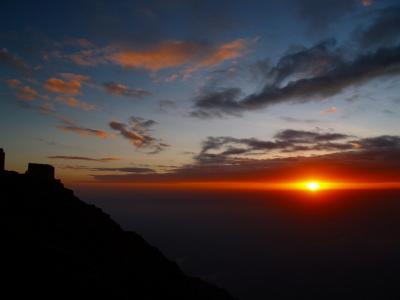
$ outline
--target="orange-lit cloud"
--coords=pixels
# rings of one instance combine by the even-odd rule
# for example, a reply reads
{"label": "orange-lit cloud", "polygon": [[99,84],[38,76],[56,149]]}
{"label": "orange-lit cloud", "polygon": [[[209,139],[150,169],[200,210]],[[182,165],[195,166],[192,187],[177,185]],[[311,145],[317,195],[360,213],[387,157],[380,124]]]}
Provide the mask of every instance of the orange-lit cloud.
{"label": "orange-lit cloud", "polygon": [[337,108],[333,106],[334,107],[331,107],[320,112],[322,115],[332,114],[337,112]]}
{"label": "orange-lit cloud", "polygon": [[9,79],[5,81],[7,85],[11,88],[16,90],[17,91],[16,96],[20,99],[28,101],[32,101],[39,98],[47,99],[47,96],[42,96],[34,89],[29,86],[25,85],[23,85],[21,81],[16,79]]}
{"label": "orange-lit cloud", "polygon": [[126,68],[141,68],[154,71],[170,67],[176,67],[188,63],[197,55],[199,50],[198,45],[193,43],[178,41],[167,41],[156,46],[151,49],[139,51],[128,50],[115,53],[110,56],[110,60]]}
{"label": "orange-lit cloud", "polygon": [[213,51],[198,62],[194,67],[195,69],[200,68],[205,68],[214,66],[219,64],[227,60],[234,59],[242,56],[245,51],[248,47],[248,42],[243,39],[239,39],[222,45]]}
{"label": "orange-lit cloud", "polygon": [[16,88],[21,85],[21,81],[16,79],[9,79],[5,81],[7,85],[11,88]]}
{"label": "orange-lit cloud", "polygon": [[71,125],[66,125],[68,126],[62,125],[58,125],[57,128],[63,131],[76,133],[82,136],[95,136],[104,139],[108,138],[111,135],[105,131],[87,128],[80,127]]}
{"label": "orange-lit cloud", "polygon": [[69,106],[70,107],[75,107],[79,108],[83,110],[90,111],[96,109],[96,106],[92,104],[82,101],[74,97],[61,95],[56,97],[56,100]]}
{"label": "orange-lit cloud", "polygon": [[23,86],[18,89],[17,96],[20,99],[30,101],[34,100],[40,97],[39,93],[35,90],[32,88],[28,86]]}
{"label": "orange-lit cloud", "polygon": [[139,68],[152,71],[156,71],[167,68],[178,67],[188,64],[194,65],[186,70],[190,71],[196,69],[209,67],[217,65],[227,60],[236,58],[242,55],[248,46],[247,40],[239,39],[216,47],[210,47],[192,42],[176,41],[167,41],[159,44],[149,49],[139,51],[131,50],[120,51],[110,55],[109,60],[126,68]]}
{"label": "orange-lit cloud", "polygon": [[59,75],[63,78],[69,81],[76,81],[82,83],[87,83],[91,81],[91,78],[88,76],[80,74],[72,73],[60,73]]}
{"label": "orange-lit cloud", "polygon": [[65,81],[61,79],[53,78],[51,78],[47,80],[43,86],[47,91],[55,93],[74,95],[80,94],[81,82],[75,80],[69,81]]}

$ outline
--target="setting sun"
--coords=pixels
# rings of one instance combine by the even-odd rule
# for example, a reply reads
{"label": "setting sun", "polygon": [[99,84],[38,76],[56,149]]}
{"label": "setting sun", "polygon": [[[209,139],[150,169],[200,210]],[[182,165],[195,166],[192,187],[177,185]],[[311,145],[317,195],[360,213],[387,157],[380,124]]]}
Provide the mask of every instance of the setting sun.
{"label": "setting sun", "polygon": [[316,191],[320,189],[320,184],[317,182],[314,181],[306,183],[306,187],[310,190],[312,191]]}

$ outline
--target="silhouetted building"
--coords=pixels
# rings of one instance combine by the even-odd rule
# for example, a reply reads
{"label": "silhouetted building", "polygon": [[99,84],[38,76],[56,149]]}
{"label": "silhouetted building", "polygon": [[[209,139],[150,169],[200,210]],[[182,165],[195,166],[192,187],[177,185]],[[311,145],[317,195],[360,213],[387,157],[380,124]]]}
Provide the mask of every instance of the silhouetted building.
{"label": "silhouetted building", "polygon": [[42,179],[53,180],[54,178],[54,167],[50,165],[46,164],[29,163],[28,165],[28,169],[26,173],[26,175],[30,176],[34,176],[36,178]]}
{"label": "silhouetted building", "polygon": [[5,153],[3,149],[1,147],[0,150],[0,172],[4,171],[5,169]]}

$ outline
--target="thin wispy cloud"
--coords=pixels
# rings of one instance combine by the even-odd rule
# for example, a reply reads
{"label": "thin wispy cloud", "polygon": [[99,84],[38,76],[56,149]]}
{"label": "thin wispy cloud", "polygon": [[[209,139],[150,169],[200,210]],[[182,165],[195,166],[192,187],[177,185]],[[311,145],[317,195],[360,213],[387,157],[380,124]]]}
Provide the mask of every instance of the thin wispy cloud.
{"label": "thin wispy cloud", "polygon": [[96,105],[85,102],[80,100],[75,97],[62,95],[59,95],[55,97],[56,101],[67,105],[67,106],[75,108],[79,108],[86,111],[91,111],[96,109]]}
{"label": "thin wispy cloud", "polygon": [[110,137],[110,135],[108,132],[101,130],[89,128],[82,127],[71,125],[61,125],[57,126],[57,128],[65,132],[70,132],[75,133],[82,136],[92,136],[97,137],[102,139],[106,139]]}
{"label": "thin wispy cloud", "polygon": [[337,108],[333,106],[331,107],[326,109],[320,112],[321,115],[325,115],[337,113]]}
{"label": "thin wispy cloud", "polygon": [[116,157],[110,157],[98,158],[79,156],[74,156],[62,155],[59,155],[55,156],[48,156],[49,159],[58,160],[78,160],[82,161],[101,162],[103,163],[108,162],[112,162],[121,160],[120,158]]}
{"label": "thin wispy cloud", "polygon": [[151,93],[143,89],[139,88],[131,88],[123,84],[114,82],[105,82],[104,84],[103,82],[103,87],[107,93],[108,93],[112,95],[123,96],[133,98],[141,98],[145,96],[151,95]]}

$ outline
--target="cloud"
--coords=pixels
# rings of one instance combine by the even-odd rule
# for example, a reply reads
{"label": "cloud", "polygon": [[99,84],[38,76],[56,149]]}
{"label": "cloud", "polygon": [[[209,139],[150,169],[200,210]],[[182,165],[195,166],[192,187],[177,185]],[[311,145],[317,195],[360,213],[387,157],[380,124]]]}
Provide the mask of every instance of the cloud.
{"label": "cloud", "polygon": [[399,148],[400,146],[400,136],[395,136],[386,135],[382,136],[369,138],[365,138],[357,141],[353,141],[353,143],[357,144],[358,148],[365,149],[376,149],[391,148],[389,149],[395,148]]}
{"label": "cloud", "polygon": [[215,66],[227,60],[231,60],[239,57],[244,54],[248,47],[248,42],[243,39],[239,39],[228,43],[224,44],[213,50],[207,55],[201,58],[200,61],[193,66],[186,69],[185,72],[192,72],[195,70],[203,68],[207,68]]}
{"label": "cloud", "polygon": [[190,64],[190,66],[185,70],[186,74],[198,69],[213,67],[225,61],[237,58],[243,55],[247,49],[249,43],[243,39],[239,39],[216,46],[212,46],[191,42],[171,40],[173,41],[166,41],[143,50],[129,50],[117,51],[108,57],[109,60],[125,68],[134,68],[145,69],[151,71],[158,71],[162,69],[179,67]]}
{"label": "cloud", "polygon": [[91,48],[84,47],[84,49],[82,49],[73,53],[65,55],[62,55],[62,57],[80,66],[88,67],[91,66],[91,67],[106,63],[107,62],[106,57],[106,49],[102,49],[96,48],[93,44]]}
{"label": "cloud", "polygon": [[[282,103],[301,103],[318,100],[334,96],[354,85],[360,85],[372,80],[400,74],[400,31],[396,30],[399,26],[400,14],[400,6],[394,6],[379,10],[375,18],[364,27],[358,30],[353,37],[354,45],[337,46],[335,39],[328,39],[320,42],[310,47],[291,47],[273,66],[269,65],[263,72],[265,85],[259,90],[243,96],[240,88],[215,87],[201,90],[194,100],[195,109],[190,115],[201,118],[220,117],[225,114],[238,115],[245,111],[254,110]],[[325,2],[310,0],[306,1],[300,1],[301,5],[313,7],[318,11],[327,10],[331,5],[346,8],[353,1],[331,1]]]}
{"label": "cloud", "polygon": [[191,116],[199,118],[220,117],[224,114],[239,115],[242,109],[242,107],[239,101],[239,97],[242,93],[241,89],[237,88],[222,88],[224,89],[210,90],[201,90],[199,95],[195,99],[195,104],[196,110],[191,112]]}
{"label": "cloud", "polygon": [[145,90],[138,88],[129,88],[128,86],[114,82],[107,82],[103,84],[104,89],[110,94],[115,95],[128,97],[135,98],[141,98],[145,96],[151,95],[151,93]]}
{"label": "cloud", "polygon": [[150,133],[150,127],[158,123],[153,120],[146,120],[141,118],[135,117],[131,117],[128,124],[123,123],[115,121],[109,123],[110,128],[119,132],[121,136],[128,140],[133,145],[138,148],[147,148],[152,150],[149,154],[155,154],[165,149],[168,145],[157,139],[153,137]]}
{"label": "cloud", "polygon": [[48,156],[49,159],[53,159],[70,160],[81,160],[85,161],[102,162],[111,162],[120,160],[120,158],[116,157],[95,158],[78,156],[77,156]]}
{"label": "cloud", "polygon": [[41,97],[40,96],[38,92],[32,88],[28,86],[22,86],[17,89],[17,97],[20,99],[30,101],[31,101]]}
{"label": "cloud", "polygon": [[152,47],[152,48],[140,51],[127,50],[114,53],[108,58],[113,62],[125,68],[140,68],[152,71],[159,71],[157,70],[173,67],[177,67],[188,63],[198,55],[199,48],[195,43],[179,41],[167,41]]}
{"label": "cloud", "polygon": [[20,80],[14,79],[7,79],[9,80],[5,80],[5,81],[8,86],[16,91],[16,97],[21,100],[30,101],[32,101],[38,99],[48,100],[49,97],[46,95],[41,95],[38,91],[31,87],[27,85],[24,85]]}
{"label": "cloud", "polygon": [[289,52],[281,57],[278,61],[275,66],[272,67],[266,75],[270,82],[276,85],[280,85],[293,80],[309,78],[323,75],[332,68],[332,65],[336,65],[341,63],[342,59],[335,49],[336,43],[335,39],[326,39],[309,48],[303,47],[298,47],[293,49],[289,49]]}
{"label": "cloud", "polygon": [[309,131],[289,129],[287,129],[277,133],[274,137],[280,140],[292,141],[308,143],[324,141],[342,140],[351,137],[350,135],[339,133],[325,133]]}
{"label": "cloud", "polygon": [[[63,169],[84,170],[86,170],[98,172],[109,172],[137,174],[152,174],[156,172],[153,169],[144,167],[118,167],[114,168],[110,167],[99,167],[77,166],[62,166]],[[89,158],[83,157],[68,157],[68,159],[84,160],[95,161],[107,162],[110,158],[96,159]],[[65,158],[63,155],[61,158]],[[111,159],[115,160],[117,160],[112,158]]]}
{"label": "cloud", "polygon": [[76,125],[61,125],[57,126],[57,128],[63,131],[76,133],[82,136],[95,136],[104,139],[108,138],[110,135],[106,131],[93,129],[75,126]]}
{"label": "cloud", "polygon": [[56,97],[56,101],[63,103],[69,106],[70,107],[76,107],[86,111],[91,111],[97,108],[96,107],[96,106],[92,104],[82,101],[76,98],[71,96],[59,95]]}
{"label": "cloud", "polygon": [[90,169],[94,171],[98,171],[105,172],[103,171],[110,172],[114,172],[133,173],[139,173],[144,174],[144,173],[148,174],[151,173],[155,173],[155,171],[153,169],[140,167],[121,167],[119,168],[92,168]]}
{"label": "cloud", "polygon": [[[332,134],[286,130],[275,135],[287,137],[289,141],[310,137],[312,142],[319,140],[327,141],[331,143],[336,142],[342,137],[347,136],[341,143],[349,145],[347,150],[336,149],[334,153],[306,156],[301,152],[301,156],[295,156],[264,159],[260,152],[261,158],[241,157],[232,150],[229,154],[219,147],[229,140],[229,143],[238,142],[243,146],[267,149],[280,147],[277,140],[269,141],[260,141],[252,139],[218,138],[209,138],[204,142],[202,151],[196,156],[193,164],[183,166],[167,173],[137,174],[111,174],[93,175],[94,179],[100,181],[121,181],[154,183],[173,182],[247,181],[262,182],[279,182],[303,180],[308,177],[318,176],[321,180],[332,180],[354,182],[389,182],[400,181],[400,175],[398,171],[400,167],[400,136],[383,136],[355,139],[343,134]],[[220,149],[220,153],[209,153],[209,158],[204,160],[204,151],[214,151]]]}
{"label": "cloud", "polygon": [[59,76],[69,81],[76,81],[82,83],[90,83],[91,81],[91,80],[90,76],[74,73],[60,73]]}
{"label": "cloud", "polygon": [[53,78],[49,78],[44,84],[43,86],[47,91],[55,93],[71,95],[76,95],[81,93],[81,82],[76,80],[69,81],[65,81],[61,79]]}
{"label": "cloud", "polygon": [[11,53],[9,51],[7,48],[0,48],[0,64],[2,64],[6,66],[16,70],[20,72],[26,72],[30,70],[30,67],[20,58],[18,56]]}
{"label": "cloud", "polygon": [[20,86],[22,85],[20,84],[22,84],[20,80],[16,79],[7,79],[9,80],[5,80],[6,84],[11,88],[16,88]]}
{"label": "cloud", "polygon": [[37,105],[31,103],[19,101],[17,104],[18,104],[18,106],[24,109],[27,109],[37,111],[44,114],[51,114],[55,112],[55,110],[53,104],[48,102],[43,104]]}
{"label": "cloud", "polygon": [[333,151],[354,149],[360,147],[353,142],[351,144],[348,140],[351,136],[339,133],[326,133],[288,129],[279,132],[274,136],[274,140],[262,140],[254,138],[215,137],[209,137],[203,142],[201,151],[195,158],[201,162],[210,162],[221,163],[232,157],[247,155],[256,156],[267,153],[272,151],[284,153],[294,152],[317,151]]}
{"label": "cloud", "polygon": [[337,108],[333,106],[320,112],[320,114],[325,115],[329,114],[333,114],[337,112]]}
{"label": "cloud", "polygon": [[[244,111],[258,109],[284,102],[295,103],[301,103],[335,95],[339,93],[348,87],[357,84],[361,84],[373,79],[389,75],[400,74],[400,46],[392,48],[382,48],[370,53],[360,55],[350,61],[338,58],[334,55],[326,56],[331,58],[326,64],[317,69],[313,68],[306,72],[306,77],[288,81],[286,84],[279,84],[295,76],[298,69],[297,61],[291,61],[291,68],[285,68],[285,73],[279,66],[280,62],[286,60],[287,56],[282,57],[275,68],[272,70],[279,70],[273,79],[272,83],[268,83],[263,87],[261,91],[239,98],[241,90],[237,88],[214,90],[203,90],[195,99],[195,110],[191,115],[197,117],[207,117],[220,116],[223,114],[230,114],[237,115]],[[303,57],[300,61],[300,66],[304,63]],[[299,70],[304,70],[302,66]]]}

